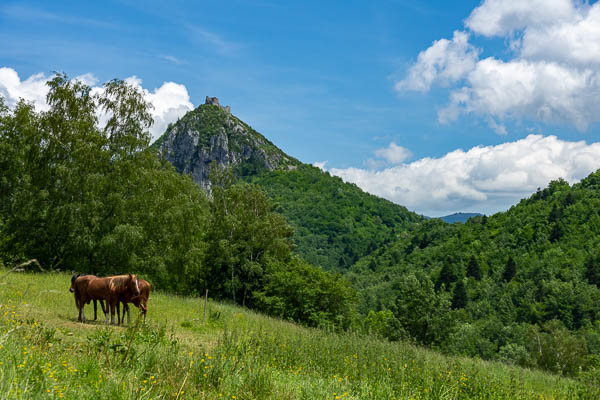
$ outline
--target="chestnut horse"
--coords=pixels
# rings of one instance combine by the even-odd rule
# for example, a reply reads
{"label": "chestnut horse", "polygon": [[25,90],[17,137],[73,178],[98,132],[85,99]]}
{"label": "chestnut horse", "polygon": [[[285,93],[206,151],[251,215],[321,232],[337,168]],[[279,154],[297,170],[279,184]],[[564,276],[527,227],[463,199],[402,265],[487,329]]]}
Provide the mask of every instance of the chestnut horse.
{"label": "chestnut horse", "polygon": [[[84,305],[93,300],[107,301],[107,310],[110,305],[111,317],[111,324],[114,324],[115,307],[119,297],[124,296],[134,297],[139,295],[139,289],[137,275],[127,274],[102,278],[95,277],[91,278],[87,278],[83,276],[76,278],[73,283],[76,296],[76,303],[79,309],[79,320],[85,322],[85,317],[83,309]],[[105,322],[108,323],[108,314],[105,314],[106,318]]]}
{"label": "chestnut horse", "polygon": [[[106,278],[110,280],[110,292],[109,301],[111,313],[111,324],[114,324],[115,306],[118,309],[119,298],[134,298],[140,295],[139,279],[138,279],[137,275],[128,274],[126,275],[120,275]],[[118,325],[120,325],[121,321],[118,311],[117,312]]]}
{"label": "chestnut horse", "polygon": [[[96,276],[90,275],[74,274],[71,279],[71,285],[69,291],[75,294],[74,295],[76,306],[80,311],[78,319],[80,321],[85,320],[85,316],[83,312],[83,306],[93,300],[94,306],[94,320],[97,320],[97,303],[98,299],[87,296],[81,294],[87,293],[87,286],[90,280],[98,278]],[[100,299],[100,304],[103,312],[108,319],[107,313],[108,311],[107,306],[105,309],[104,301]]]}
{"label": "chestnut horse", "polygon": [[[138,279],[140,294],[134,297],[131,297],[126,294],[121,296],[119,300],[123,305],[123,314],[120,320],[124,320],[125,316],[125,313],[127,313],[127,323],[130,324],[130,312],[129,308],[128,303],[132,303],[142,311],[144,318],[144,322],[145,322],[147,310],[148,310],[148,302],[151,290],[151,286],[149,282],[143,279]],[[119,316],[119,304],[117,304],[117,313]]]}

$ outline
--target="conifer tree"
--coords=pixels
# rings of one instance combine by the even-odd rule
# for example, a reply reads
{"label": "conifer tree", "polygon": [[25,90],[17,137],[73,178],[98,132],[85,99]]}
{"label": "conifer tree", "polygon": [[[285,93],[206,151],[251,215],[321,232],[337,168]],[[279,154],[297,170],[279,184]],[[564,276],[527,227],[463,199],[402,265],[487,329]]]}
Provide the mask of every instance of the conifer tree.
{"label": "conifer tree", "polygon": [[474,255],[472,255],[469,261],[467,268],[467,273],[466,271],[467,276],[475,278],[477,280],[481,280],[482,276],[481,271],[481,269]]}
{"label": "conifer tree", "polygon": [[435,287],[436,291],[441,289],[443,284],[447,290],[450,283],[456,281],[457,277],[452,264],[446,262],[443,266],[439,276],[436,282]]}
{"label": "conifer tree", "polygon": [[516,273],[516,264],[512,256],[509,256],[503,275],[503,280],[506,282],[510,282],[515,275]]}
{"label": "conifer tree", "polygon": [[600,260],[598,256],[593,256],[589,255],[585,262],[585,270],[584,275],[590,284],[600,287]]}
{"label": "conifer tree", "polygon": [[455,309],[465,308],[467,304],[468,300],[466,289],[463,280],[459,280],[456,284],[454,290],[451,306],[454,310]]}

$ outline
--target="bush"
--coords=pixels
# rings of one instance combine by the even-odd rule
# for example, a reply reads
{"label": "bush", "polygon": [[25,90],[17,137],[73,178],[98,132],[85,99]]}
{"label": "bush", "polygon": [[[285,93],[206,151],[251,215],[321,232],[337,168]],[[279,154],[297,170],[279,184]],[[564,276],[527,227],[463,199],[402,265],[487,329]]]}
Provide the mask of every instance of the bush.
{"label": "bush", "polygon": [[287,263],[276,261],[270,261],[265,284],[263,289],[254,293],[254,303],[257,309],[282,318],[300,322],[312,326],[348,328],[354,318],[354,308],[356,301],[356,292],[340,274],[331,274],[313,266],[298,258],[294,257]]}

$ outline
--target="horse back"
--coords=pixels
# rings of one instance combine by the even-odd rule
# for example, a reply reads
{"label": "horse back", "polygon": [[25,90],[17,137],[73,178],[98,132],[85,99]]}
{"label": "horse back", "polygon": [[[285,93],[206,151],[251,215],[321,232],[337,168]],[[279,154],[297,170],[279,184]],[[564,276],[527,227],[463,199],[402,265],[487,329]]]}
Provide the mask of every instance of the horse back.
{"label": "horse back", "polygon": [[103,278],[95,277],[95,279],[91,279],[88,283],[87,288],[88,295],[90,296],[90,299],[104,300],[109,298],[111,296],[110,283],[110,278]]}
{"label": "horse back", "polygon": [[75,295],[77,302],[81,302],[86,303],[90,301],[89,297],[88,288],[90,281],[97,278],[92,275],[80,275],[72,279],[72,283],[73,291]]}

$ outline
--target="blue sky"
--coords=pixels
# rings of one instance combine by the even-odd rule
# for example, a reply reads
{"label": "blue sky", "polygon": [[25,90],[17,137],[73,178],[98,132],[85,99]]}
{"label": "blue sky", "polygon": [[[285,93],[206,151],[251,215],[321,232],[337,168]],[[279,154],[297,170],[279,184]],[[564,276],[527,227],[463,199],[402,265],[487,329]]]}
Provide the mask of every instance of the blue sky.
{"label": "blue sky", "polygon": [[[533,0],[528,3],[510,0],[462,1],[455,2],[404,0],[393,1],[293,2],[238,0],[224,2],[140,1],[9,1],[0,6],[0,96],[44,99],[40,83],[55,71],[65,71],[70,77],[85,76],[93,86],[113,78],[127,78],[144,89],[157,104],[157,131],[189,109],[203,103],[205,95],[216,96],[236,114],[292,156],[308,163],[313,163],[368,190],[424,214],[435,216],[458,211],[494,212],[505,209],[560,175],[573,183],[600,166],[598,100],[594,100],[600,92],[600,51],[597,47],[600,9],[595,3],[566,0]],[[560,51],[552,47],[566,36]]]}

